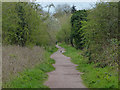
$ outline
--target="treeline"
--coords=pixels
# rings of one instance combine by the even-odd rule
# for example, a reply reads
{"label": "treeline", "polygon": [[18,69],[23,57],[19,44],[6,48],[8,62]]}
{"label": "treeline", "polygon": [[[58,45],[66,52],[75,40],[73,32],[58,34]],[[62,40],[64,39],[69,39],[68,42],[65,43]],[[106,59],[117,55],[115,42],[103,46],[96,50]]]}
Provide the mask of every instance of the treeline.
{"label": "treeline", "polygon": [[56,37],[59,43],[60,42],[66,42],[68,45],[70,40],[71,24],[70,22],[71,14],[71,7],[69,5],[65,4],[61,5],[58,5],[56,8],[56,13],[54,15],[55,19],[56,17],[59,22],[60,29],[59,27],[58,30]]}
{"label": "treeline", "polygon": [[[119,65],[118,64],[118,58],[117,60],[118,54],[118,46],[119,42],[117,37],[120,35],[118,32],[118,2],[99,2],[101,3],[96,3],[95,7],[91,8],[93,9],[85,10],[81,10],[77,11],[73,5],[72,9],[70,22],[69,26],[70,24],[71,29],[68,34],[69,38],[68,39],[67,38],[68,42],[66,42],[66,38],[64,38],[64,40],[61,40],[59,39],[60,42],[63,42],[65,40],[65,43],[69,43],[70,44],[77,49],[81,49],[84,51],[84,55],[88,57],[89,59],[89,63],[96,63],[96,66],[104,67],[108,65],[113,66]],[[62,34],[61,36],[62,38],[66,35]],[[65,31],[69,31],[66,29],[64,28]],[[67,24],[66,27],[68,26]],[[66,23],[66,20],[65,21]]]}
{"label": "treeline", "polygon": [[[22,2],[6,2],[2,4],[2,43],[5,45],[13,45],[28,46],[32,46],[36,45],[43,46],[50,46],[55,44],[56,39],[53,37],[55,37],[55,33],[54,28],[52,29],[50,29],[51,25],[49,25],[49,22],[51,22],[51,20],[55,22],[55,20],[51,18],[50,14],[49,13],[42,10],[42,6],[38,4],[34,3]],[[51,23],[52,25],[54,24],[52,23]]]}

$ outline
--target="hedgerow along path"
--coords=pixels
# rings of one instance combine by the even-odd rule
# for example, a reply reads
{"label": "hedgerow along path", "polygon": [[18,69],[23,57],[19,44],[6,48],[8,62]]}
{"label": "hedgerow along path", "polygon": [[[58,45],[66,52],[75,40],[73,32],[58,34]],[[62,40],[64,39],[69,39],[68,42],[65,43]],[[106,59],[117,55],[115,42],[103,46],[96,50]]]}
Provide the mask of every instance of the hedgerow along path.
{"label": "hedgerow along path", "polygon": [[51,55],[51,59],[52,57],[56,62],[53,66],[55,67],[55,71],[49,72],[48,75],[49,76],[48,81],[45,82],[45,85],[51,88],[86,88],[82,83],[82,78],[81,80],[80,74],[83,74],[79,72],[76,70],[76,66],[78,66],[74,64],[70,61],[70,57],[67,57],[62,54],[64,52],[65,52],[64,48],[61,47],[57,45],[56,46],[58,49],[58,51]]}

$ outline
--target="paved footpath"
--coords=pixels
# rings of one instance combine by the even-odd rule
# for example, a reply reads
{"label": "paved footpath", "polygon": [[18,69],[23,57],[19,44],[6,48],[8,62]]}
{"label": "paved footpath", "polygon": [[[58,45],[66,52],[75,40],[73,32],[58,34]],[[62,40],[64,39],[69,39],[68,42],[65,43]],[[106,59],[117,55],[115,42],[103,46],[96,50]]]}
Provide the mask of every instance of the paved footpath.
{"label": "paved footpath", "polygon": [[83,85],[82,80],[80,76],[81,73],[76,70],[76,66],[78,65],[73,64],[70,60],[70,58],[63,55],[62,53],[65,51],[64,48],[61,47],[57,45],[56,46],[58,49],[59,47],[58,51],[51,55],[51,59],[52,57],[56,62],[53,66],[56,68],[55,71],[54,71],[48,73],[49,78],[48,76],[48,81],[45,82],[45,85],[50,87],[51,88],[87,88]]}

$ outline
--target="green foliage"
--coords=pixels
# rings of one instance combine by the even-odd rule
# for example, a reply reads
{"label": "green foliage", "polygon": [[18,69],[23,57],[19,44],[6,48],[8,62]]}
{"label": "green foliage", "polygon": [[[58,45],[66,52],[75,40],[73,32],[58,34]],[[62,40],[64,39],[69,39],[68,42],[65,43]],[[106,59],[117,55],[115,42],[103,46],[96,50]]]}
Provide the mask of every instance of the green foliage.
{"label": "green foliage", "polygon": [[[37,5],[33,3],[21,2],[16,3],[10,2],[6,2],[8,3],[3,3],[3,11],[2,9],[3,13],[2,12],[3,16],[2,21],[3,19],[3,23],[2,30],[3,28],[2,34],[3,40],[3,44],[14,44],[22,46],[25,46],[30,44],[35,45],[43,46],[48,45],[52,45],[50,44],[54,42],[51,42],[50,36],[51,37],[48,32],[47,22],[43,21],[44,16],[43,18],[42,13],[44,12],[40,7],[42,6],[38,5]],[[50,16],[46,17],[49,18],[49,17]]]}
{"label": "green foliage", "polygon": [[52,53],[58,50],[59,49],[54,46],[51,46],[47,47],[49,46],[45,47],[45,48],[48,52]]}
{"label": "green foliage", "polygon": [[51,16],[45,21],[47,26],[47,32],[49,37],[50,43],[49,41],[49,45],[54,45],[57,40],[56,35],[60,27],[58,20],[53,16]]}
{"label": "green foliage", "polygon": [[103,65],[102,67],[109,65],[114,65],[115,62],[119,62],[117,60],[117,54],[118,42],[119,44],[117,37],[119,35],[118,32],[118,3],[114,2],[109,2],[105,3],[101,2],[102,3],[97,3],[95,8],[92,9],[88,11],[88,15],[87,19],[88,21],[83,23],[83,27],[80,29],[84,30],[84,35],[85,49],[87,49],[85,53],[88,52],[89,54],[89,62],[101,62],[101,65],[99,66]]}
{"label": "green foliage", "polygon": [[[71,19],[71,31],[69,31],[70,36],[66,39],[69,40],[69,43],[67,44],[71,43],[71,45],[78,49],[83,49],[84,53],[84,55],[88,57],[89,59],[88,63],[89,62],[90,63],[94,62],[95,63],[99,62],[99,65],[96,67],[104,67],[108,65],[117,67],[118,66],[118,58],[117,60],[118,52],[118,46],[120,42],[119,43],[118,37],[120,36],[118,32],[118,3],[116,2],[98,2],[100,3],[96,3],[95,7],[91,9],[87,10],[82,10],[76,11],[72,14]],[[64,31],[64,25],[66,26],[68,25],[63,24],[63,27],[61,24],[61,30],[59,31],[57,36],[58,40],[59,41],[66,42]],[[66,21],[65,18],[64,21]],[[117,64],[115,64],[116,62]]]}
{"label": "green foliage", "polygon": [[69,16],[65,15],[61,17],[60,20],[61,27],[57,34],[57,36],[56,36],[58,41],[61,42],[69,43],[70,41],[70,32],[71,28],[70,21],[70,14]]}
{"label": "green foliage", "polygon": [[47,86],[43,85],[44,82],[47,78],[48,77],[47,74],[44,73],[49,72],[51,71],[55,69],[54,68],[51,64],[50,62],[50,64],[46,63],[42,63],[44,64],[41,64],[36,67],[32,69],[28,69],[21,73],[15,78],[11,81],[5,84],[4,87],[10,88],[8,87],[13,88],[47,88]]}
{"label": "green foliage", "polygon": [[87,14],[86,10],[78,10],[80,11],[76,11],[75,14],[74,12],[71,18],[71,26],[72,24],[71,33],[71,43],[73,43],[73,38],[75,42],[74,44],[77,49],[82,49],[84,44],[83,42],[84,32],[83,34],[83,29],[81,29],[82,27],[82,22],[85,21],[86,21]]}
{"label": "green foliage", "polygon": [[44,81],[47,80],[48,76],[46,73],[52,71],[56,69],[51,65],[56,63],[55,62],[54,60],[50,58],[50,55],[58,49],[54,47],[53,51],[52,52],[50,51],[46,51],[44,54],[44,60],[45,58],[44,62],[41,63],[37,65],[33,68],[31,69],[26,69],[24,72],[20,72],[18,76],[11,79],[12,80],[3,84],[3,88],[48,88],[48,87],[44,85]]}
{"label": "green foliage", "polygon": [[71,61],[76,64],[78,64],[77,69],[78,70],[83,73],[81,74],[84,84],[89,88],[118,88],[118,70],[117,72],[114,68],[113,70],[113,67],[108,66],[104,68],[97,67],[96,68],[94,63],[88,64],[88,58],[84,57],[83,58],[82,51],[78,50],[77,50],[74,48],[65,44],[61,44],[59,45],[63,47],[67,50],[65,51],[67,52],[63,53],[69,57],[71,57]]}
{"label": "green foliage", "polygon": [[58,28],[57,26],[58,31],[56,35],[56,37],[58,41],[58,42],[62,42],[69,43],[70,41],[70,34],[71,30],[70,32],[71,28],[70,20],[71,16],[71,7],[69,5],[65,4],[61,5],[58,5],[55,9],[56,12],[55,13],[53,16],[56,18],[59,24]]}

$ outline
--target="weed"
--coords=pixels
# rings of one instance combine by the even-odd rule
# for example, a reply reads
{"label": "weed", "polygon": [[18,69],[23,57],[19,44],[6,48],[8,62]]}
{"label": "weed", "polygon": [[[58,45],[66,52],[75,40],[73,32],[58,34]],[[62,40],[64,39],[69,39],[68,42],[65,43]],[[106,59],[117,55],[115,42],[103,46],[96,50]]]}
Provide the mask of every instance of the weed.
{"label": "weed", "polygon": [[56,69],[51,65],[55,63],[55,62],[54,60],[50,58],[50,55],[58,49],[54,48],[52,52],[46,51],[44,53],[44,59],[42,63],[40,61],[39,63],[41,64],[36,64],[38,65],[34,66],[34,68],[28,69],[28,68],[23,71],[24,72],[19,72],[19,74],[15,77],[14,78],[12,77],[13,78],[9,81],[5,83],[3,83],[3,88],[48,88],[48,87],[44,85],[44,81],[47,80],[48,76],[46,73],[47,72],[49,72]]}
{"label": "weed", "polygon": [[60,46],[64,47],[66,50],[66,52],[64,54],[70,57],[71,57],[72,60],[71,61],[76,64],[78,64],[77,69],[78,70],[81,72],[85,73],[81,75],[81,76],[83,80],[83,82],[87,87],[92,88],[118,88],[118,73],[115,69],[111,69],[111,67],[109,66],[107,66],[103,68],[94,67],[95,65],[94,63],[88,64],[88,62],[87,64],[88,60],[87,58],[82,56],[83,55],[79,53],[83,53],[81,52],[83,51],[77,50],[74,48],[70,46],[64,44],[60,44]]}

